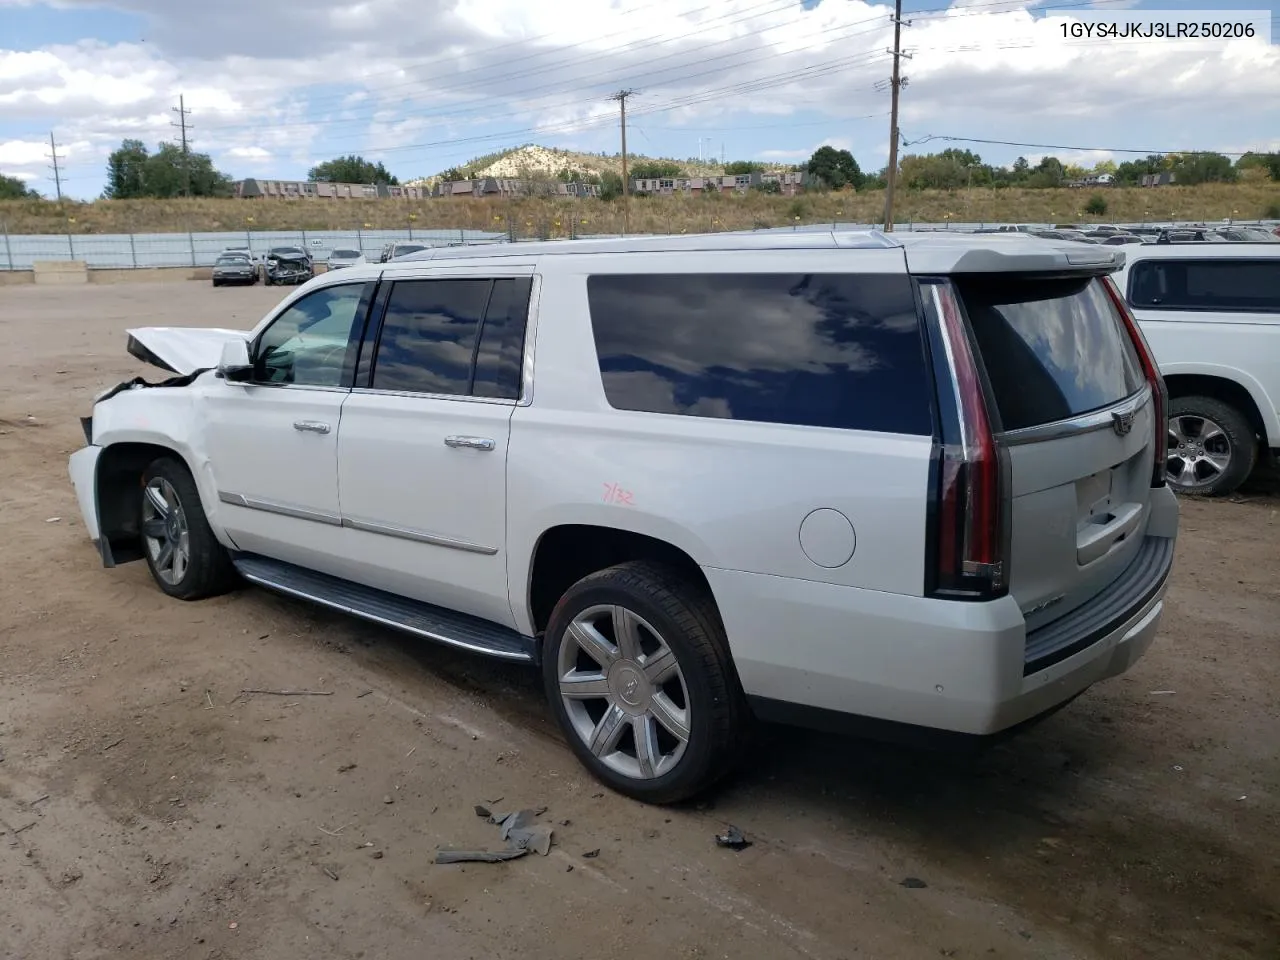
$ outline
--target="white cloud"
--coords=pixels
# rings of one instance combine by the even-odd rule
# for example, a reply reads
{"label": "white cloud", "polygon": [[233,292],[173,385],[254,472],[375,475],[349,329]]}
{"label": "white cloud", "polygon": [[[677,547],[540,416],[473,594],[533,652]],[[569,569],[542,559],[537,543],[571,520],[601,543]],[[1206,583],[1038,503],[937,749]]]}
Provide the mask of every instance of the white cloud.
{"label": "white cloud", "polygon": [[230,148],[226,155],[240,159],[259,162],[270,160],[273,156],[271,152],[261,147],[255,146],[239,146]]}

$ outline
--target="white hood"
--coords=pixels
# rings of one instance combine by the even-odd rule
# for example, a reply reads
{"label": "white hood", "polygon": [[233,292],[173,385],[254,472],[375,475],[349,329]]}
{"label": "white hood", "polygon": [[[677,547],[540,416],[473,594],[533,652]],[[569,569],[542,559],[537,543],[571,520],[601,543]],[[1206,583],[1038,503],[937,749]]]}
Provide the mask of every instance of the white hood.
{"label": "white hood", "polygon": [[128,330],[128,352],[140,360],[181,375],[188,375],[197,370],[216,368],[221,358],[223,345],[236,338],[247,339],[252,331],[220,328],[147,327]]}

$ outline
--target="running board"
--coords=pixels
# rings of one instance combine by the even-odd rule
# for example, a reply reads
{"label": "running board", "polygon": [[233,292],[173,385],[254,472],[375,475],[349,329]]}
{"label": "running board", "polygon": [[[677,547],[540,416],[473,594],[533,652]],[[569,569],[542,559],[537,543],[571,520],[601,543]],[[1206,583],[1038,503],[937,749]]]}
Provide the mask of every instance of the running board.
{"label": "running board", "polygon": [[255,555],[239,554],[233,560],[235,568],[247,581],[280,593],[310,601],[335,610],[451,646],[501,659],[536,663],[538,647],[536,640],[498,624],[279,561]]}

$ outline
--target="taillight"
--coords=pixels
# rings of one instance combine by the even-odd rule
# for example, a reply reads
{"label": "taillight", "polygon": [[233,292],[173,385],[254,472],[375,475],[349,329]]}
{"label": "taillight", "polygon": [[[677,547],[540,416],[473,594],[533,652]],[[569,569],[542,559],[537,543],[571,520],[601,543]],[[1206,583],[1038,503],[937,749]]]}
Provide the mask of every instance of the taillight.
{"label": "taillight", "polygon": [[1121,316],[1139,358],[1144,376],[1152,390],[1155,426],[1154,450],[1155,454],[1151,482],[1151,487],[1163,487],[1166,483],[1168,440],[1168,426],[1167,419],[1169,404],[1167,388],[1163,378],[1159,371],[1154,355],[1137,321],[1111,277],[1103,277],[1103,283],[1116,309]]}
{"label": "taillight", "polygon": [[945,359],[939,371],[939,387],[951,395],[941,398],[943,433],[938,465],[935,511],[931,540],[935,559],[929,592],[935,595],[969,599],[990,599],[1007,593],[1005,557],[1007,543],[1001,456],[995,440],[984,394],[983,382],[953,287],[945,282],[922,284],[922,292],[936,319],[933,340]]}

